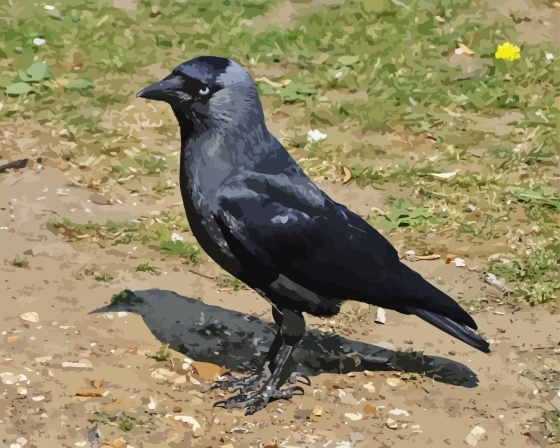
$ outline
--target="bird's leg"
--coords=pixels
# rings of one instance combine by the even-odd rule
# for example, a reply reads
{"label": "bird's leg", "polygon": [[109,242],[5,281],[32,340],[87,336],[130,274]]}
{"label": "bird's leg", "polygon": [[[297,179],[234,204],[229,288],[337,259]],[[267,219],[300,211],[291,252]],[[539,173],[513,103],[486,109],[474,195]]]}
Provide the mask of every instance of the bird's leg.
{"label": "bird's leg", "polygon": [[304,334],[305,328],[305,322],[303,316],[299,313],[284,308],[282,319],[282,323],[279,331],[280,339],[280,346],[274,361],[267,360],[270,375],[263,381],[258,390],[248,394],[243,394],[221,401],[216,402],[214,406],[229,408],[246,408],[246,415],[250,415],[265,407],[269,401],[282,398],[290,398],[298,392],[302,393],[303,389],[297,386],[282,390],[278,387],[282,385],[280,381],[290,376],[284,372],[284,367],[291,353],[294,346],[300,341]]}
{"label": "bird's leg", "polygon": [[211,390],[216,389],[227,390],[231,389],[232,393],[238,390],[244,393],[255,391],[261,388],[264,383],[272,374],[275,364],[275,359],[282,344],[281,328],[283,316],[274,306],[272,310],[273,317],[279,328],[269,349],[262,367],[255,373],[247,377],[237,377],[232,380],[215,381],[210,387]]}

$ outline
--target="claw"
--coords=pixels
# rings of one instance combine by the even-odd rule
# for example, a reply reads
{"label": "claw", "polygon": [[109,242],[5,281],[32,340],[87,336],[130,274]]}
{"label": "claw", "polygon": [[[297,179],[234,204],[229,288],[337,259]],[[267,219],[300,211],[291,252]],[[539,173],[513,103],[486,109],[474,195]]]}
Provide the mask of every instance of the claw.
{"label": "claw", "polygon": [[[293,396],[298,395],[304,395],[304,389],[299,386],[296,386],[292,387],[288,387],[290,388],[276,390],[272,395],[273,400],[284,399],[291,399]],[[298,392],[300,393],[295,393]]]}
{"label": "claw", "polygon": [[[304,389],[302,387],[298,386],[295,386],[291,388],[292,390],[292,394],[295,395],[304,395]],[[302,392],[297,394],[295,392]]]}
{"label": "claw", "polygon": [[299,377],[305,380],[306,381],[302,381],[309,386],[311,386],[311,382],[308,376],[304,374],[301,372],[293,372],[290,377],[289,382],[293,384],[296,384],[298,381],[297,377]]}
{"label": "claw", "polygon": [[215,402],[213,406],[214,407],[221,407],[225,408],[227,403],[227,400],[220,400],[216,402]]}
{"label": "claw", "polygon": [[248,377],[234,377],[230,380],[218,380],[211,384],[210,390],[219,389],[227,391],[231,388],[231,394],[238,390],[244,393],[256,390],[260,386],[260,382],[263,377],[263,373],[258,373],[252,375]]}

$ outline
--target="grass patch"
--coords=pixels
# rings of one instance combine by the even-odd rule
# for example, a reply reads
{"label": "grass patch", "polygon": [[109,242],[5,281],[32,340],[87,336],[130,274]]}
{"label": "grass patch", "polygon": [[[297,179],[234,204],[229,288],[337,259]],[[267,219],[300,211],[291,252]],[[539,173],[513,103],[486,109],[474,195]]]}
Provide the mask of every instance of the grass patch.
{"label": "grass patch", "polygon": [[[496,255],[513,260],[504,274],[518,298],[533,301],[554,301],[557,294],[555,267],[534,268],[528,259],[534,251],[559,242],[560,200],[556,188],[560,146],[556,124],[559,116],[558,51],[556,43],[537,33],[528,42],[525,28],[510,17],[510,11],[468,1],[413,0],[404,4],[390,1],[319,2],[312,8],[296,8],[290,14],[290,27],[270,22],[271,7],[278,5],[270,0],[243,2],[197,0],[156,4],[140,3],[129,9],[114,8],[106,4],[79,0],[50,10],[17,2],[0,7],[0,14],[11,19],[0,24],[5,39],[0,44],[0,116],[0,131],[6,134],[22,128],[22,138],[7,140],[0,151],[3,159],[28,157],[33,162],[59,167],[73,183],[98,191],[114,202],[117,190],[128,192],[127,202],[154,201],[176,190],[179,157],[166,151],[178,147],[177,127],[172,113],[153,112],[156,106],[134,100],[135,93],[155,80],[154,67],[168,70],[190,58],[206,54],[231,57],[253,74],[273,130],[312,179],[344,180],[348,169],[353,183],[376,189],[386,203],[381,212],[359,210],[394,243],[440,251],[464,249],[471,257],[486,260],[484,269],[501,270],[491,257]],[[192,243],[172,242],[172,232],[189,232],[184,215],[163,213],[136,221],[78,225],[68,220],[50,225],[51,230],[73,241],[91,241],[104,246],[135,243],[195,263],[200,258]],[[520,59],[508,61],[494,57],[497,47],[507,41],[520,46]],[[307,132],[316,128],[328,136],[321,142],[307,143]],[[217,279],[222,287],[240,287],[233,279]],[[36,133],[42,137],[38,144],[21,144]],[[456,51],[462,43],[474,53],[470,56]],[[434,174],[457,173],[448,179],[437,179]],[[538,291],[534,294],[527,292],[532,283]]]}
{"label": "grass patch", "polygon": [[549,439],[553,442],[560,442],[560,410],[553,405],[549,402],[554,409],[551,411],[542,409],[542,415],[551,429],[552,435]]}
{"label": "grass patch", "polygon": [[18,255],[17,254],[12,262],[12,265],[16,267],[25,269],[29,267],[29,263],[27,259],[27,257],[21,257]]}
{"label": "grass patch", "polygon": [[203,264],[205,260],[199,256],[204,253],[197,244],[184,241],[180,241],[164,241],[160,243],[161,255],[168,256],[177,256],[182,259],[184,259],[187,263],[191,263],[195,265]]}
{"label": "grass patch", "polygon": [[216,279],[217,284],[221,289],[226,288],[230,288],[236,290],[245,288],[246,284],[242,281],[238,279],[230,274],[222,270],[218,275]]}
{"label": "grass patch", "polygon": [[98,281],[109,282],[115,278],[111,275],[107,273],[102,273],[96,272],[92,275],[94,275],[94,279]]}
{"label": "grass patch", "polygon": [[110,308],[121,306],[133,306],[139,304],[143,302],[141,298],[137,297],[131,290],[126,289],[121,292],[113,295],[108,306]]}
{"label": "grass patch", "polygon": [[131,411],[119,411],[115,413],[111,413],[103,411],[99,412],[93,412],[93,416],[87,420],[91,423],[103,424],[117,428],[126,433],[133,433],[133,434],[150,432],[157,429],[156,421],[165,415],[158,411],[152,410],[146,411],[144,407],[140,407]]}
{"label": "grass patch", "polygon": [[[431,210],[427,207],[415,205],[407,198],[398,198],[388,197],[389,208],[389,212],[378,220],[378,223],[385,228],[408,227],[418,227],[423,225],[430,226],[435,226],[440,222]],[[443,212],[443,217],[448,214]]]}
{"label": "grass patch", "polygon": [[542,303],[557,300],[560,289],[560,244],[556,243],[540,248],[534,248],[532,252],[527,256],[522,258],[516,258],[506,255],[501,258],[499,262],[494,262],[490,264],[489,271],[496,275],[497,278],[504,278],[508,283],[512,285],[515,293],[527,301],[533,303]]}
{"label": "grass patch", "polygon": [[158,249],[159,245],[154,243],[171,238],[174,232],[190,233],[190,227],[183,212],[161,212],[161,213],[135,220],[118,222],[108,221],[104,224],[94,223],[90,221],[86,224],[77,224],[66,218],[61,222],[50,222],[46,227],[53,233],[62,235],[72,241],[94,241],[102,241],[113,246],[123,244],[138,243]]}
{"label": "grass patch", "polygon": [[147,357],[155,360],[159,362],[166,361],[171,357],[171,352],[170,354],[169,348],[170,344],[162,343],[161,347],[160,348],[156,354],[152,355],[146,355]]}
{"label": "grass patch", "polygon": [[153,274],[157,276],[161,275],[161,271],[159,267],[152,266],[148,263],[142,263],[144,264],[140,264],[135,268],[136,272],[148,272]]}

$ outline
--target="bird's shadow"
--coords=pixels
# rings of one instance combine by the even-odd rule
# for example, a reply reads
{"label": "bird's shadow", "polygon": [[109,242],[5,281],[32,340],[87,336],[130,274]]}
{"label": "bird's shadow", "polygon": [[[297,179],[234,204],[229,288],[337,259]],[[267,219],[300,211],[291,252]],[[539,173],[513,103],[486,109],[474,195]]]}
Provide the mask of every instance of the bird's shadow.
{"label": "bird's shadow", "polygon": [[[252,371],[261,365],[277,330],[276,325],[249,315],[215,306],[210,306],[199,300],[179,295],[171,291],[151,289],[133,292],[126,290],[115,297],[109,306],[100,308],[89,313],[125,311],[140,315],[154,336],[174,349],[198,361],[210,362],[237,371]],[[477,386],[478,379],[475,373],[463,364],[440,357],[427,356],[420,352],[408,351],[400,352],[373,345],[347,339],[333,333],[307,329],[304,339],[294,351],[288,368],[313,376],[323,373],[344,373],[367,370],[374,371],[400,371],[425,375],[437,381],[469,388]]]}

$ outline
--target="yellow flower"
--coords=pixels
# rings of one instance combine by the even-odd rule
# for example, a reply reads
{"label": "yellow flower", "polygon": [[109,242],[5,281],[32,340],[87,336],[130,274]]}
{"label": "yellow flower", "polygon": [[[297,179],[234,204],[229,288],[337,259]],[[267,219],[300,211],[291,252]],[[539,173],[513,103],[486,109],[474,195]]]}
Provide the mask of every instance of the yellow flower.
{"label": "yellow flower", "polygon": [[513,45],[509,42],[507,42],[502,45],[498,45],[497,52],[496,50],[495,57],[498,59],[503,59],[513,61],[520,58],[520,49],[517,45]]}

